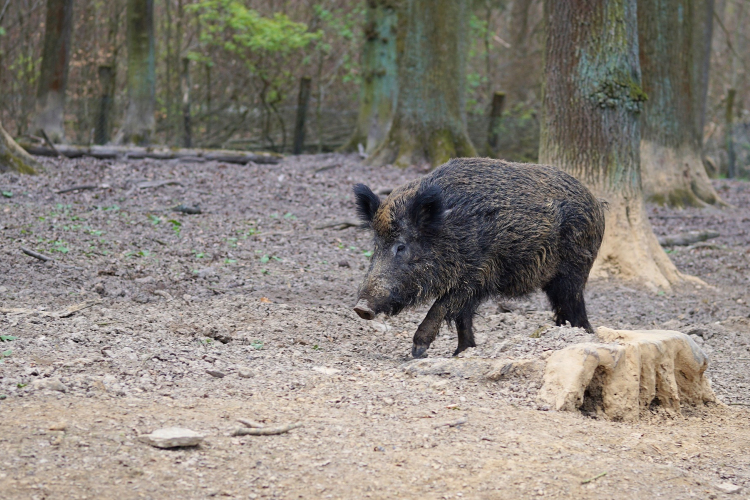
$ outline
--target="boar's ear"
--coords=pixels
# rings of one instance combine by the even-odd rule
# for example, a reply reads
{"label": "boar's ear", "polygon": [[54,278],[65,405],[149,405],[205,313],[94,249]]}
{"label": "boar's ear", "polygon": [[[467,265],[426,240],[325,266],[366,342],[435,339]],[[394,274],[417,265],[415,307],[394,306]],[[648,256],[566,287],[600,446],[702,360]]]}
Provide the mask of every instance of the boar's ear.
{"label": "boar's ear", "polygon": [[409,213],[411,220],[417,229],[422,233],[428,235],[436,234],[441,228],[443,223],[445,214],[442,197],[442,191],[438,185],[431,185],[418,191],[414,198],[410,208]]}
{"label": "boar's ear", "polygon": [[381,202],[379,198],[370,188],[363,184],[356,184],[353,189],[356,198],[357,208],[357,213],[359,217],[365,224],[367,226],[371,225],[374,216],[380,206]]}

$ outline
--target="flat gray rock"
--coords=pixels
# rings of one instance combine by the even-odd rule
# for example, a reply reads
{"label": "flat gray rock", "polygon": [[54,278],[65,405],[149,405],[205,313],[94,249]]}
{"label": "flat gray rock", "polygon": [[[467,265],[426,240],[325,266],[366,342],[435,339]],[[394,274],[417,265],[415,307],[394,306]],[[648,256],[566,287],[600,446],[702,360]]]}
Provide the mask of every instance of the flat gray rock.
{"label": "flat gray rock", "polygon": [[721,492],[727,494],[732,494],[739,493],[742,489],[742,487],[731,483],[724,483],[716,485],[716,489]]}
{"label": "flat gray rock", "polygon": [[153,431],[151,434],[139,436],[140,441],[158,448],[170,448],[196,446],[204,440],[204,436],[196,432],[189,429],[174,427],[164,428]]}
{"label": "flat gray rock", "polygon": [[67,387],[57,378],[51,378],[49,379],[39,379],[35,380],[30,384],[36,389],[45,390],[49,390],[63,392],[67,392]]}

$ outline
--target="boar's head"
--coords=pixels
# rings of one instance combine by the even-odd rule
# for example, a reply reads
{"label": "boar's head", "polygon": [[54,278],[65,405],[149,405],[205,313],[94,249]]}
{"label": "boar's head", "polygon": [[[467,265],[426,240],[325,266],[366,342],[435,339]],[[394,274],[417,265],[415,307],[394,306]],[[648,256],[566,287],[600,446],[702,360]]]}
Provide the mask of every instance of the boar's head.
{"label": "boar's head", "polygon": [[374,247],[369,268],[359,290],[357,304],[354,309],[361,318],[371,321],[377,314],[396,315],[406,307],[422,303],[433,295],[435,286],[440,280],[438,269],[440,259],[438,255],[440,234],[444,224],[446,212],[440,187],[434,184],[423,185],[412,183],[395,190],[384,202],[364,184],[357,184],[354,188],[358,215],[365,227],[374,232]]}

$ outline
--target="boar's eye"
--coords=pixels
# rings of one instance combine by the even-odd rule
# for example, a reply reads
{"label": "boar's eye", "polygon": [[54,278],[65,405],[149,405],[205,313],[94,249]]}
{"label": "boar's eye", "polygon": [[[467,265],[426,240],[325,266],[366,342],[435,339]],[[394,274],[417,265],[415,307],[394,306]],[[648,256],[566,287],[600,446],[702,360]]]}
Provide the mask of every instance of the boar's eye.
{"label": "boar's eye", "polygon": [[394,255],[397,255],[404,252],[406,249],[406,245],[402,243],[398,243],[393,246],[393,251]]}

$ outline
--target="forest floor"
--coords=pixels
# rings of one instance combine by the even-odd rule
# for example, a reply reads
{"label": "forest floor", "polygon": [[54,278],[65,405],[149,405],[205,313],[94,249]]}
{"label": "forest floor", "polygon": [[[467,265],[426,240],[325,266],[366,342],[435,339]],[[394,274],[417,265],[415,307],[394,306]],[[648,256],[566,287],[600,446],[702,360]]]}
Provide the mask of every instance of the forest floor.
{"label": "forest floor", "polygon": [[[0,406],[0,498],[531,498],[722,498],[728,483],[743,489],[732,497],[749,498],[750,474],[750,183],[738,181],[714,181],[719,192],[733,207],[723,210],[649,208],[652,223],[659,236],[690,230],[717,230],[721,236],[704,243],[667,249],[679,269],[706,281],[659,292],[612,280],[590,281],[586,294],[591,324],[623,329],[673,329],[691,334],[711,358],[708,373],[720,403],[669,414],[654,406],[637,422],[613,422],[576,413],[553,412],[536,400],[539,382],[505,379],[493,382],[458,371],[419,371],[410,359],[411,338],[425,308],[382,321],[361,321],[351,309],[369,257],[370,235],[356,228],[319,228],[355,216],[350,186],[361,181],[375,188],[391,188],[424,172],[365,168],[356,156],[322,155],[288,158],[278,165],[235,165],[162,161],[43,160],[47,171],[35,177],[0,174]],[[554,328],[544,296],[537,294],[521,300],[486,303],[476,320],[478,346],[462,355],[466,360],[521,356],[548,351],[588,337],[578,329]],[[163,427],[186,427],[207,436],[198,447],[163,451],[141,442],[139,436]],[[301,422],[303,426],[281,435],[232,437],[241,417],[272,425]],[[428,352],[430,359],[448,358],[455,347],[455,333],[446,327]],[[173,212],[173,206],[200,204],[201,215]],[[55,258],[44,263],[21,252],[23,247]],[[79,184],[96,188],[58,193]]]}

